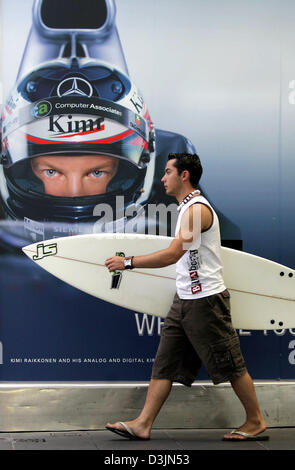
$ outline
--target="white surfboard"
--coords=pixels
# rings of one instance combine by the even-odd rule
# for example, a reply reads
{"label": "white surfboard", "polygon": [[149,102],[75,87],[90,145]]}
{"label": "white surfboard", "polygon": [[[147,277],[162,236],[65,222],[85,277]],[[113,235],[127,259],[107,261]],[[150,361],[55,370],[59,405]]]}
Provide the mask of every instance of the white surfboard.
{"label": "white surfboard", "polygon": [[[105,260],[119,252],[129,255],[143,255],[166,248],[171,243],[172,238],[152,235],[130,234],[118,234],[95,234],[74,236],[54,239],[29,245],[23,248],[24,253],[40,266],[63,281],[91,295],[133,311],[164,317],[168,312],[175,293],[175,265],[158,269],[143,269],[125,270],[112,275],[105,266]],[[295,271],[287,267],[260,257],[223,247],[222,252],[225,283],[231,294],[231,303],[232,321],[235,328],[240,329],[265,330],[289,328],[295,328]]]}

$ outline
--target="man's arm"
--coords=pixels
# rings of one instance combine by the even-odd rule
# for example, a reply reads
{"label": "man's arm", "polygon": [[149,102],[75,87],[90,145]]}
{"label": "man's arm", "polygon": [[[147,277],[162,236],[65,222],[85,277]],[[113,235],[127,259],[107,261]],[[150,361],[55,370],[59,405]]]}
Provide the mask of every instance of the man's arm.
{"label": "man's arm", "polygon": [[[181,227],[178,234],[172,241],[168,248],[146,255],[133,257],[132,263],[134,268],[159,268],[174,264],[178,261],[200,236],[202,231],[210,227],[212,220],[212,214],[209,208],[202,204],[194,204],[185,212],[182,218]],[[109,271],[120,270],[124,270],[124,258],[117,256],[106,259],[105,264]]]}

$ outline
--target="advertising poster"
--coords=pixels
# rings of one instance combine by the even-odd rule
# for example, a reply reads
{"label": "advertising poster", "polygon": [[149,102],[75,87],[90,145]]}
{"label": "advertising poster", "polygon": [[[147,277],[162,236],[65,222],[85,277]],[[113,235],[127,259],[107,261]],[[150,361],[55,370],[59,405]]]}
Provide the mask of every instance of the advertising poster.
{"label": "advertising poster", "polygon": [[[174,235],[177,201],[166,195],[161,181],[169,152],[188,152],[200,155],[204,171],[199,189],[216,210],[220,220],[222,245],[256,255],[295,269],[295,220],[294,215],[295,139],[293,129],[295,108],[294,3],[290,0],[260,0],[256,2],[241,0],[151,0],[0,0],[1,26],[0,73],[1,87],[0,238],[0,381],[148,381],[163,322],[160,318],[127,310],[89,295],[63,282],[39,267],[23,254],[21,248],[28,244],[59,237],[104,232]],[[243,352],[253,379],[290,379],[294,377],[295,357],[295,328],[288,330],[238,331]],[[209,379],[203,369],[197,380]]]}

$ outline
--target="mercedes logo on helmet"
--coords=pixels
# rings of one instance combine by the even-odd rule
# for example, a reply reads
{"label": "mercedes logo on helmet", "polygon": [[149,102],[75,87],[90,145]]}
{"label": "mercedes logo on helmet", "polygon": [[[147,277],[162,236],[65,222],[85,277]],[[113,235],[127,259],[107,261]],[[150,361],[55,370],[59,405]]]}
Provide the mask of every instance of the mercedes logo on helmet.
{"label": "mercedes logo on helmet", "polygon": [[57,89],[57,93],[59,97],[72,96],[80,96],[91,97],[93,93],[93,89],[90,83],[86,80],[82,78],[78,77],[71,77],[64,80],[59,84]]}

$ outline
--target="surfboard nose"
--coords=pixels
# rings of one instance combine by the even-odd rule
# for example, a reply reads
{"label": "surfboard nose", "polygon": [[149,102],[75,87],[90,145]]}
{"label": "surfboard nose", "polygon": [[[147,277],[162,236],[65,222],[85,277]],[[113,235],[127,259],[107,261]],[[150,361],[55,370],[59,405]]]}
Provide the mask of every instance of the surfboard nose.
{"label": "surfboard nose", "polygon": [[49,256],[53,256],[57,254],[57,243],[53,242],[45,243],[47,242],[38,242],[40,243],[36,243],[23,247],[22,250],[26,255],[34,261],[37,262],[45,257]]}

